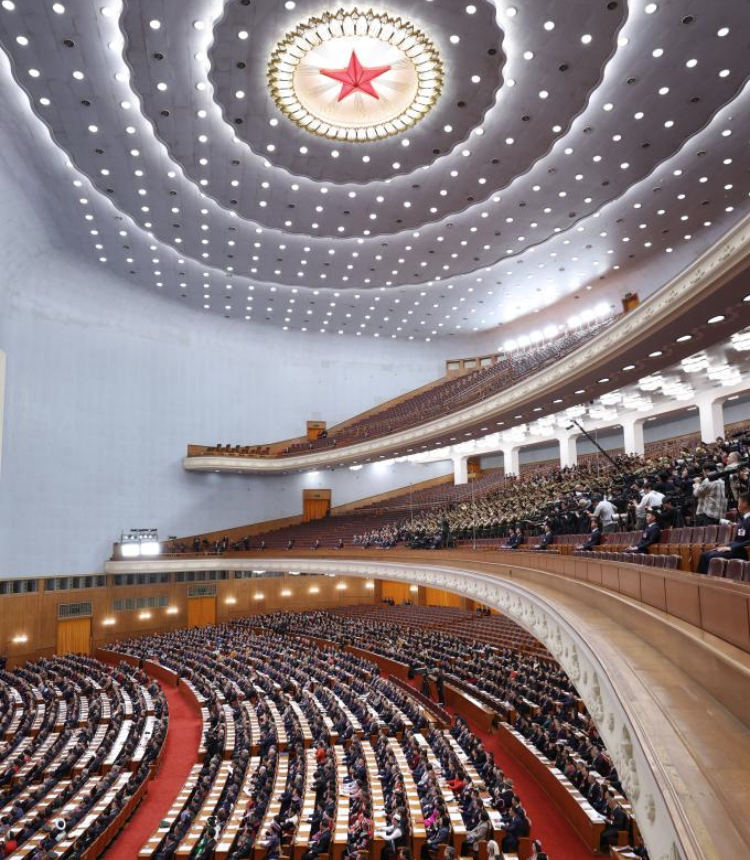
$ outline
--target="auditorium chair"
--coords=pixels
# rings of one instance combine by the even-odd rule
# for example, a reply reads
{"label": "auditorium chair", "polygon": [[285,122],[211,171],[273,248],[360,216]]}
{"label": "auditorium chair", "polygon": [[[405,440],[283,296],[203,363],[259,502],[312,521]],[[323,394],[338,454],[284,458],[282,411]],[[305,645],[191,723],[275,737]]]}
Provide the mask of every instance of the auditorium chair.
{"label": "auditorium chair", "polygon": [[714,577],[724,577],[726,573],[727,560],[722,558],[713,558],[709,561],[708,570],[708,575]]}
{"label": "auditorium chair", "polygon": [[724,576],[728,579],[739,581],[746,579],[746,572],[744,569],[748,563],[744,562],[740,559],[730,559],[726,561]]}

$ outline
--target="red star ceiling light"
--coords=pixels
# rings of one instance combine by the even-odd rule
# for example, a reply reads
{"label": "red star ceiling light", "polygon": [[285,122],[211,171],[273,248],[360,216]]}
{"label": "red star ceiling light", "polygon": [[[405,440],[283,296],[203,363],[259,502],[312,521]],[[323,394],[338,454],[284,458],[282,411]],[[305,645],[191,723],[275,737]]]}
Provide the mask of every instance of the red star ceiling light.
{"label": "red star ceiling light", "polygon": [[442,88],[442,65],[437,51],[425,34],[402,19],[372,12],[362,13],[355,9],[311,18],[294,29],[276,47],[269,63],[269,85],[276,105],[290,120],[311,133],[339,141],[370,142],[405,131],[425,116],[436,103]]}

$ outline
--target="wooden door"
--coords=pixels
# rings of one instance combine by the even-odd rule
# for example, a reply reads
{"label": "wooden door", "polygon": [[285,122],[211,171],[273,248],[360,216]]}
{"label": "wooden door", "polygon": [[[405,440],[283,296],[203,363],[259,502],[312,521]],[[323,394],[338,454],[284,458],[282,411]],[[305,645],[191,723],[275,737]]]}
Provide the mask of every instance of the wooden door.
{"label": "wooden door", "polygon": [[188,599],[188,628],[199,627],[216,624],[216,596],[210,596],[208,597],[197,597]]}
{"label": "wooden door", "polygon": [[57,655],[63,655],[69,653],[90,655],[91,649],[91,617],[60,620],[57,623]]}

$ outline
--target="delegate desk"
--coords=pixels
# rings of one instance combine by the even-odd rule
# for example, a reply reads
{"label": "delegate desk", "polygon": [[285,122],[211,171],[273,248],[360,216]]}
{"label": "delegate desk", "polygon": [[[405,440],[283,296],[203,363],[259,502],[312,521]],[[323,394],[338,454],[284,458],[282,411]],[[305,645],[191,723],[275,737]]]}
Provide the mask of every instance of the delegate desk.
{"label": "delegate desk", "polygon": [[595,810],[566,777],[553,764],[514,729],[503,723],[497,735],[498,740],[502,746],[534,776],[556,805],[560,808],[592,852],[599,849],[601,834],[605,827],[605,818]]}

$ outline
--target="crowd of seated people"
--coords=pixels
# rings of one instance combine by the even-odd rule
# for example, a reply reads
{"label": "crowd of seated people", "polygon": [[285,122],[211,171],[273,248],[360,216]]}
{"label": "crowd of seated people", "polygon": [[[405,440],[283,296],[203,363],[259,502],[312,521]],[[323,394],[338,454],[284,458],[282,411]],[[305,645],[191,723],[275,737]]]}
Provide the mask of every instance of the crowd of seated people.
{"label": "crowd of seated people", "polygon": [[[210,813],[211,847],[224,844],[228,858],[248,857],[258,845],[266,858],[279,858],[292,843],[305,860],[316,860],[338,838],[343,857],[353,860],[375,840],[381,857],[395,858],[412,847],[412,836],[424,845],[423,856],[435,860],[438,848],[456,838],[476,857],[474,845],[490,833],[485,823],[488,809],[505,851],[514,852],[519,839],[528,839],[531,826],[511,782],[464,721],[457,721],[452,736],[437,730],[415,694],[383,677],[376,663],[334,647],[321,647],[294,635],[295,619],[284,629],[277,616],[279,630],[259,629],[257,617],[221,626],[181,631],[112,644],[113,651],[160,661],[202,692],[208,714],[222,712],[211,703],[227,705],[237,717],[252,706],[258,721],[241,743],[255,774],[251,777],[238,761],[236,786],[246,786],[240,793],[219,794],[211,787],[217,776],[206,771],[203,797],[214,797],[208,810],[203,803],[190,802],[175,816],[181,826],[168,829],[152,856],[165,859],[173,856],[195,820]],[[417,818],[408,798],[418,795],[423,814]],[[537,677],[563,682],[551,667]],[[221,716],[216,725],[206,716],[206,732],[221,728]],[[382,792],[383,804],[374,807],[374,792]],[[305,633],[318,636],[314,622]],[[242,822],[229,835],[232,820]],[[218,753],[205,743],[207,756]]]}
{"label": "crowd of seated people", "polygon": [[90,658],[70,655],[28,663],[10,672],[0,671],[0,688],[4,705],[2,721],[4,742],[0,746],[0,852],[2,856],[32,860],[65,856],[78,857],[103,838],[111,839],[125,820],[119,817],[155,769],[167,733],[168,707],[160,686],[141,671],[126,664],[108,666]]}
{"label": "crowd of seated people", "polygon": [[[595,809],[610,817],[623,794],[622,785],[591,717],[586,713],[574,687],[562,669],[549,657],[490,647],[440,630],[383,621],[384,613],[352,608],[347,613],[318,612],[275,614],[248,619],[246,623],[284,630],[288,633],[315,636],[354,646],[398,662],[407,659],[427,675],[438,676],[488,705],[548,758],[550,762],[568,777]],[[614,831],[608,827],[606,841],[616,837]],[[477,754],[476,743],[464,739],[463,745],[474,746]],[[420,609],[423,619],[431,610]]]}
{"label": "crowd of seated people", "polygon": [[[257,635],[240,622],[230,626],[174,633],[113,645],[116,652],[157,659],[199,689],[207,710],[204,769],[199,780],[200,794],[193,794],[163,836],[154,857],[171,857],[203,814],[211,814],[201,838],[210,830],[211,846],[222,843],[228,820],[235,816],[241,821],[229,857],[242,857],[255,843],[263,846],[267,856],[274,856],[287,831],[292,839],[300,826],[301,786],[307,782],[305,743],[316,744],[316,769],[311,784],[316,793],[311,831],[305,833],[304,854],[312,860],[330,840],[337,795],[331,744],[345,742],[348,752],[344,762],[352,774],[358,769],[355,740],[385,734],[389,737],[425,722],[420,706],[400,689],[378,675],[377,667],[351,654],[334,655],[319,649],[298,649],[276,634]],[[222,792],[219,804],[215,790],[222,744],[227,757],[226,730],[219,703],[229,707],[238,726],[248,700],[256,708],[260,737],[245,736],[242,744],[235,742],[233,758],[235,785],[247,780],[247,749],[258,745],[262,760],[253,762],[257,776],[250,781],[250,792]],[[371,802],[365,791],[350,805],[346,849],[353,854],[370,840]],[[281,794],[292,799],[268,818],[272,798]],[[276,784],[281,762],[287,762],[283,786]],[[212,793],[216,796],[207,811],[205,801]],[[208,739],[215,732],[216,745],[212,747]],[[245,752],[237,758],[239,747]]]}
{"label": "crowd of seated people", "polygon": [[[164,553],[221,554],[231,552],[274,550],[344,549],[351,546],[388,549],[397,546],[433,549],[449,547],[461,541],[497,539],[506,544],[519,527],[524,549],[542,543],[528,539],[549,531],[552,537],[563,534],[581,534],[580,546],[591,541],[592,523],[596,521],[601,533],[645,529],[647,508],[657,509],[660,529],[718,524],[736,516],[739,495],[750,490],[749,428],[740,428],[738,435],[709,444],[687,438],[650,445],[646,456],[615,455],[610,462],[602,456],[567,468],[544,466],[520,477],[506,476],[497,469],[467,485],[440,484],[436,487],[402,493],[347,513],[240,538],[196,536],[190,539],[164,543]],[[588,548],[595,547],[601,536],[595,535]]]}

